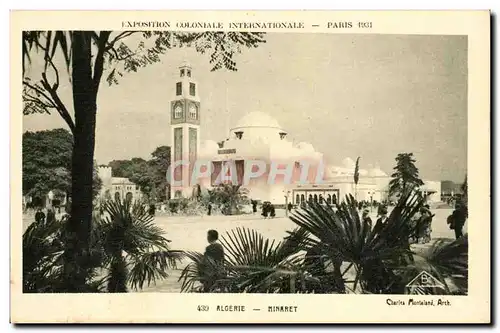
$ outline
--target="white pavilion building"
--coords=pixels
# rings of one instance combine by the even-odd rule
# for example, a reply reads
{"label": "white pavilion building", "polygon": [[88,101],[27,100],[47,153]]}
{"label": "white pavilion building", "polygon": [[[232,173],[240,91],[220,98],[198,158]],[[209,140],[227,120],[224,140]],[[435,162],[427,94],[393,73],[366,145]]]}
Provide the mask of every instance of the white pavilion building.
{"label": "white pavilion building", "polygon": [[[251,112],[246,115],[238,122],[236,126],[230,129],[228,138],[219,142],[209,140],[201,143],[199,159],[210,160],[213,164],[212,177],[201,182],[201,186],[209,188],[214,185],[221,172],[225,170],[224,164],[229,162],[236,164],[237,178],[237,184],[243,184],[245,173],[245,161],[259,160],[267,163],[266,173],[256,179],[252,179],[249,184],[245,186],[249,191],[249,195],[252,199],[271,202],[278,205],[290,202],[296,205],[310,200],[334,203],[348,194],[356,194],[358,200],[375,201],[379,202],[387,198],[390,176],[377,167],[366,170],[359,169],[359,180],[356,187],[353,180],[354,176],[355,162],[349,158],[344,159],[342,166],[336,166],[328,165],[320,152],[316,151],[310,143],[302,142],[295,144],[287,139],[287,131],[273,118],[264,112]],[[271,163],[276,163],[279,169],[283,169],[288,165],[292,170],[293,177],[291,182],[284,182],[284,176],[276,176],[276,182],[269,183],[267,175],[271,172]],[[440,182],[425,181],[424,190],[430,193],[429,201],[439,201],[440,192]],[[308,180],[304,183],[299,182],[301,165],[305,160],[309,165]],[[235,178],[230,175],[222,180],[234,183]]]}
{"label": "white pavilion building", "polygon": [[[189,161],[189,166],[175,166],[170,172],[169,177],[182,185],[171,185],[171,197],[188,196],[193,193],[193,188],[197,183],[202,188],[210,188],[222,182],[228,182],[241,185],[248,189],[250,198],[259,201],[269,201],[277,206],[291,202],[296,205],[312,200],[334,203],[348,194],[356,194],[358,200],[381,201],[387,198],[390,176],[377,167],[366,170],[359,170],[359,180],[356,187],[353,180],[355,163],[351,158],[345,158],[341,166],[328,165],[321,152],[316,151],[310,143],[305,142],[295,143],[287,139],[288,132],[273,118],[267,114],[259,111],[246,114],[234,127],[229,130],[228,137],[220,141],[208,140],[200,143],[200,132],[203,126],[200,121],[201,105],[197,83],[194,79],[191,66],[184,62],[179,68],[179,76],[171,106],[171,140],[173,147],[171,151],[171,161]],[[205,161],[212,165],[209,176],[197,179],[195,183],[191,182],[194,166],[199,161]],[[440,201],[441,185],[440,181],[426,181],[423,190],[431,194],[428,201]],[[249,176],[255,170],[246,168],[251,161],[262,161],[266,167],[263,175],[248,180]],[[291,181],[279,172],[287,168],[292,176]]]}

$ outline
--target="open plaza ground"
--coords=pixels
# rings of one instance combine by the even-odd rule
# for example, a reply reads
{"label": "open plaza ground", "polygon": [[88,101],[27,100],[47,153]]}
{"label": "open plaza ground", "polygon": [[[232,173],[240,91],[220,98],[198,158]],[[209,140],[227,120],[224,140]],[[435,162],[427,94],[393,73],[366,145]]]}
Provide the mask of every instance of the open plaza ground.
{"label": "open plaza ground", "polygon": [[[282,240],[287,235],[287,231],[295,229],[295,225],[285,214],[285,210],[279,209],[276,212],[276,217],[272,219],[264,219],[259,212],[254,215],[252,214],[232,216],[223,216],[219,215],[211,216],[168,216],[160,214],[155,217],[155,223],[165,231],[165,235],[167,239],[171,240],[171,249],[176,250],[183,250],[203,252],[207,245],[206,236],[208,230],[214,229],[219,232],[220,238],[228,232],[239,227],[247,228],[255,230],[262,234],[264,237],[278,241]],[[430,246],[435,240],[440,238],[451,239],[455,238],[454,231],[450,230],[446,222],[447,217],[453,212],[451,208],[431,209],[434,215],[432,226],[432,237],[433,241],[424,247]],[[168,279],[157,281],[155,285],[144,288],[142,292],[180,292],[181,284],[178,280],[180,276],[182,268],[189,263],[187,261],[180,264],[177,269],[170,270]],[[24,231],[33,220],[33,217],[25,215],[23,221]],[[376,213],[374,209],[372,216],[372,220],[376,221]],[[464,228],[464,233],[467,233],[467,222]],[[422,248],[419,244],[417,247]]]}

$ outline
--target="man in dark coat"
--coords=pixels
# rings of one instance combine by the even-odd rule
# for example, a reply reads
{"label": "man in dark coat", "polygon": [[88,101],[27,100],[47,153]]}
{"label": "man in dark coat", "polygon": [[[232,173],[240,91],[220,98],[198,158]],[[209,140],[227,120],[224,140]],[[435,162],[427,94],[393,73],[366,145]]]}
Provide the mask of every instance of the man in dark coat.
{"label": "man in dark coat", "polygon": [[211,214],[212,209],[212,205],[213,204],[209,203],[207,209],[208,207],[208,210],[207,215],[210,216]]}
{"label": "man in dark coat", "polygon": [[46,220],[47,223],[53,223],[56,219],[56,217],[55,212],[53,208],[49,208],[47,211],[47,215]]}
{"label": "man in dark coat", "polygon": [[379,218],[377,220],[377,224],[382,223],[384,224],[387,223],[387,214],[388,212],[387,207],[383,206],[380,206],[379,209]]}
{"label": "man in dark coat", "polygon": [[254,213],[258,212],[257,211],[257,201],[253,200],[251,201],[252,207],[253,214]]}
{"label": "man in dark coat", "polygon": [[224,250],[222,246],[218,241],[218,232],[215,230],[209,230],[207,234],[207,240],[209,244],[206,248],[205,252],[205,256],[210,258],[214,260],[215,262],[222,263],[224,259]]}
{"label": "man in dark coat", "polygon": [[35,216],[35,221],[39,223],[43,223],[44,222],[46,217],[43,211],[39,208],[38,208],[36,213]]}
{"label": "man in dark coat", "polygon": [[362,221],[367,223],[370,227],[371,229],[372,225],[372,220],[369,215],[369,210],[367,209],[363,209],[362,217]]}
{"label": "man in dark coat", "polygon": [[265,201],[262,205],[262,213],[261,215],[265,218],[269,217],[268,216],[269,210],[269,204],[266,202]]}
{"label": "man in dark coat", "polygon": [[463,228],[465,224],[467,217],[468,214],[467,209],[464,204],[457,204],[457,205],[450,218],[448,219],[450,223],[450,229],[454,229],[455,233],[456,239],[458,239],[463,236]]}
{"label": "man in dark coat", "polygon": [[222,277],[223,272],[224,254],[224,250],[222,245],[218,241],[218,232],[215,230],[209,230],[207,234],[207,240],[209,243],[205,250],[204,256],[205,264],[204,271],[203,288],[205,292],[209,292],[210,289],[218,278]]}
{"label": "man in dark coat", "polygon": [[290,213],[293,207],[292,203],[288,203],[287,208]]}

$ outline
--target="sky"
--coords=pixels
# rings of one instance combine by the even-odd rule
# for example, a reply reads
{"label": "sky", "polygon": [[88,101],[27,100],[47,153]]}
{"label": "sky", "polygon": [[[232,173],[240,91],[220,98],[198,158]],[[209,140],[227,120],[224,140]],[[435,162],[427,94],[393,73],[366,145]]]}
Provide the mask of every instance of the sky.
{"label": "sky", "polygon": [[[275,118],[281,126],[288,131],[288,139],[298,142],[304,141],[312,144],[316,150],[324,154],[329,164],[340,165],[343,159],[360,157],[360,168],[378,166],[390,175],[397,153],[414,152],[421,177],[428,180],[444,180],[463,181],[467,165],[467,36],[369,35],[271,33],[266,35],[266,43],[252,49],[244,49],[235,58],[238,71],[210,72],[209,54],[199,54],[193,49],[173,49],[163,56],[161,62],[141,69],[136,73],[126,73],[117,85],[109,86],[104,81],[99,89],[95,155],[99,164],[105,164],[112,160],[139,157],[147,159],[156,147],[170,144],[170,102],[174,95],[179,65],[185,60],[191,63],[201,99],[201,140],[221,140],[226,138],[229,128],[234,126],[246,114],[253,111],[262,111]],[[30,131],[67,127],[57,114],[24,115],[23,128]],[[72,105],[70,84],[61,84],[60,93],[68,107]]]}

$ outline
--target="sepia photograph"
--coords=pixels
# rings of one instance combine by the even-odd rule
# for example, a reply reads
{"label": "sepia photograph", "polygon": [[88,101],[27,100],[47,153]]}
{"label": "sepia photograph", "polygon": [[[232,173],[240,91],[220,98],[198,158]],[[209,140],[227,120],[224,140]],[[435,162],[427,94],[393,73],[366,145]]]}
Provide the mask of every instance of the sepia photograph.
{"label": "sepia photograph", "polygon": [[[153,294],[286,294],[377,295],[387,295],[380,304],[386,307],[451,307],[451,296],[467,298],[469,294],[469,225],[480,223],[469,217],[468,174],[470,170],[470,94],[469,35],[461,34],[364,33],[358,30],[369,25],[353,21],[320,22],[325,28],[340,29],[358,28],[355,33],[279,32],[279,28],[300,29],[300,19],[252,24],[230,22],[230,30],[209,23],[193,26],[156,22],[122,21],[120,25],[133,30],[22,30],[22,49],[17,60],[22,68],[21,170],[22,242],[22,294],[104,294],[116,293]],[[257,309],[242,302],[199,303],[195,311],[298,313],[297,304],[271,301]],[[489,231],[489,220],[480,222]]]}

